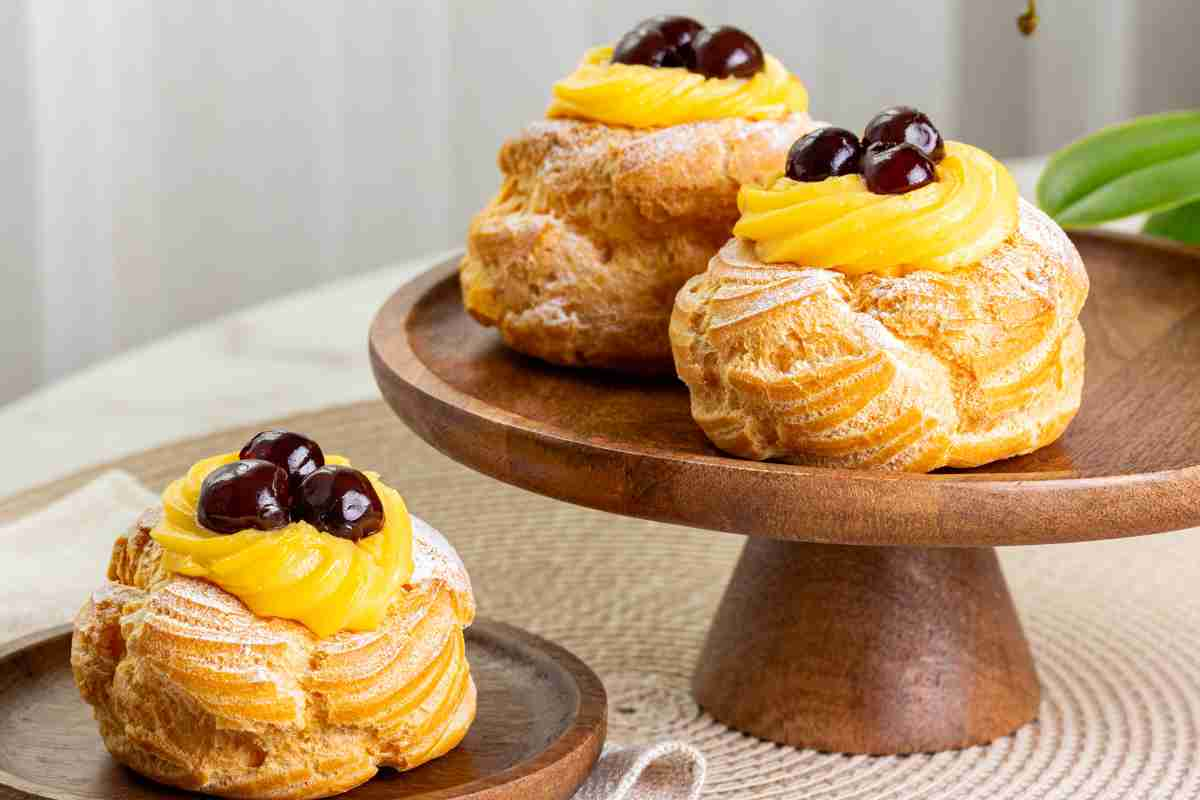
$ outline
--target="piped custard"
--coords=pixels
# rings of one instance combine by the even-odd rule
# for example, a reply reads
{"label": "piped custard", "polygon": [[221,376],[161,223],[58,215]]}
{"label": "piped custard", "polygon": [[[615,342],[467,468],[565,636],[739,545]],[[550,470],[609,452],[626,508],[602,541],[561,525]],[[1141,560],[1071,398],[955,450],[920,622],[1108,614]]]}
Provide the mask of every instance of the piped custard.
{"label": "piped custard", "polygon": [[612,62],[613,46],[591,48],[574,72],[553,85],[553,100],[546,113],[548,117],[569,117],[638,128],[663,127],[704,120],[738,117],[755,120],[779,118],[808,111],[808,94],[805,86],[774,57],[764,54],[762,70],[748,78],[712,78],[681,68],[661,68]]}
{"label": "piped custard", "polygon": [[[763,187],[743,186],[737,199],[741,216],[733,231],[735,236],[753,242],[757,257],[767,263],[791,263],[837,270],[849,275],[872,273],[894,277],[920,270],[946,272],[976,263],[1010,237],[1018,227],[1018,191],[1009,170],[984,151],[961,142],[943,142],[919,112],[898,107],[883,113],[904,123],[875,135],[895,138],[871,140],[870,126],[861,145],[853,134],[839,128],[826,128],[803,137],[792,149],[787,173]],[[905,128],[919,133],[905,138]]]}
{"label": "piped custard", "polygon": [[615,45],[591,48],[573,73],[553,86],[553,102],[547,111],[547,117],[568,117],[637,128],[665,127],[704,120],[742,118],[751,120],[776,119],[808,111],[808,94],[803,84],[786,70],[778,60],[765,53],[751,36],[732,26],[707,28],[689,17],[665,15],[648,19],[626,33]]}
{"label": "piped custard", "polygon": [[[150,533],[163,550],[162,566],[171,572],[206,579],[239,598],[256,615],[298,620],[322,638],[341,630],[366,631],[376,628],[413,572],[412,522],[402,497],[373,473],[357,473],[345,458],[332,455],[299,482],[293,498],[286,474],[280,492],[288,494],[283,521],[271,523],[271,509],[281,505],[270,497],[271,485],[241,486],[253,507],[240,518],[246,524],[238,529],[214,530],[200,520],[221,516],[210,508],[221,469],[233,473],[232,481],[253,479],[255,466],[271,462],[239,458],[239,453],[227,453],[196,462],[185,476],[171,483],[163,494],[163,517]],[[334,484],[340,476],[358,474],[367,485],[346,491],[323,491],[325,503],[341,521],[342,528],[313,508],[311,484]],[[379,518],[378,529],[357,537],[344,527],[346,515],[359,519],[373,514]],[[237,468],[248,463],[252,467],[237,474]]]}

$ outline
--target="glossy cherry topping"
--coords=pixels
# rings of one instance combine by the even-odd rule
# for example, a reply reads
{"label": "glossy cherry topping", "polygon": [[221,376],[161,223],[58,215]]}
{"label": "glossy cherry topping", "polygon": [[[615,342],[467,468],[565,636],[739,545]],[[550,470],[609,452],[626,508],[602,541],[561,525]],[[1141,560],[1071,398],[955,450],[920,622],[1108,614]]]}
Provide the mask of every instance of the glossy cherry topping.
{"label": "glossy cherry topping", "polygon": [[239,459],[260,459],[269,461],[283,468],[288,474],[293,495],[301,480],[309,474],[325,464],[324,456],[321,448],[314,440],[301,434],[283,430],[268,430],[257,434],[240,450]]}
{"label": "glossy cherry topping", "polygon": [[696,35],[703,30],[703,25],[694,19],[685,16],[659,15],[643,22],[638,27],[646,26],[656,28],[665,38],[669,45],[675,48],[682,65],[690,69],[695,67],[695,54],[692,43]]}
{"label": "glossy cherry topping", "polygon": [[700,30],[691,44],[695,52],[695,71],[710,78],[725,78],[729,77],[750,78],[764,67],[763,51],[756,41],[746,33],[732,26],[724,26],[716,28]]}
{"label": "glossy cherry topping", "polygon": [[869,191],[878,194],[902,194],[924,186],[936,180],[935,165],[922,150],[911,144],[890,145],[876,143],[869,146],[862,159],[864,181]]}
{"label": "glossy cherry topping", "polygon": [[936,163],[944,157],[944,142],[940,133],[926,114],[912,107],[906,106],[893,106],[882,111],[869,122],[862,137],[862,143],[866,147],[876,143],[882,143],[887,145],[910,144],[918,148]]}
{"label": "glossy cherry topping", "polygon": [[786,163],[786,176],[796,181],[815,182],[831,177],[859,173],[861,169],[862,146],[854,133],[842,128],[827,127],[815,130],[798,139],[790,148]]}
{"label": "glossy cherry topping", "polygon": [[289,523],[290,488],[287,472],[276,464],[260,459],[245,459],[226,464],[212,471],[202,482],[197,509],[197,520],[204,527],[219,533],[229,534],[248,529],[271,530],[283,527]]}
{"label": "glossy cherry topping", "polygon": [[659,67],[684,67],[685,63],[678,51],[661,31],[653,28],[643,28],[639,26],[625,34],[616,45],[611,59],[613,63]]}
{"label": "glossy cherry topping", "polygon": [[655,67],[681,67],[692,69],[695,64],[695,54],[692,48],[692,39],[704,27],[694,19],[682,16],[660,15],[643,21],[623,36],[616,45],[611,59],[613,63],[634,64]]}
{"label": "glossy cherry topping", "polygon": [[324,466],[312,472],[301,482],[292,510],[295,519],[306,521],[319,530],[354,542],[377,532],[383,527],[384,519],[382,502],[367,477],[358,470],[343,466]]}

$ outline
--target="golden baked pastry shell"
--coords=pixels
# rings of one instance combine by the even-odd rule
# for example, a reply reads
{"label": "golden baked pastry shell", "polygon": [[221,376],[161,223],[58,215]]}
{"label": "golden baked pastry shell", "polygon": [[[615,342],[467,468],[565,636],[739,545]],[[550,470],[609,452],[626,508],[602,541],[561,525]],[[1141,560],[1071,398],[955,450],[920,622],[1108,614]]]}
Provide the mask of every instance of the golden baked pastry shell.
{"label": "golden baked pastry shell", "polygon": [[742,182],[763,181],[781,171],[790,144],[814,126],[805,113],[776,120],[723,119],[656,129],[632,129],[579,120],[551,120],[536,122],[502,146],[499,157],[503,188],[473,220],[460,270],[464,306],[481,324],[497,327],[505,343],[519,351],[560,365],[603,367],[643,373],[670,373],[671,357],[667,331],[674,295],[688,278],[703,271],[709,259],[727,239],[738,216],[736,196]]}
{"label": "golden baked pastry shell", "polygon": [[1079,408],[1084,371],[1084,334],[1077,320],[1088,291],[1088,278],[1080,257],[1065,233],[1039,210],[1022,200],[1018,230],[980,263],[944,274],[920,270],[898,278],[869,274],[851,277],[832,270],[760,262],[747,242],[735,239],[726,244],[702,274],[691,279],[677,296],[670,331],[678,374],[690,388],[693,417],[716,446],[743,459],[774,459],[805,465],[926,472],[942,467],[971,467],[1033,451],[1059,438]]}
{"label": "golden baked pastry shell", "polygon": [[434,568],[398,597],[378,630],[361,633],[340,632],[322,640],[298,622],[254,616],[236,597],[205,581],[165,572],[161,567],[162,549],[148,536],[158,512],[148,513],[114,545],[108,583],[91,597],[77,616],[72,646],[72,668],[83,699],[93,706],[105,745],[118,761],[157,781],[190,790],[234,798],[315,798],[339,794],[371,778],[383,766],[405,771],[445,753],[460,743],[475,716],[476,691],[464,654],[463,628],[474,618],[474,604],[464,570],[441,537],[414,517],[414,545],[425,547],[425,563]]}

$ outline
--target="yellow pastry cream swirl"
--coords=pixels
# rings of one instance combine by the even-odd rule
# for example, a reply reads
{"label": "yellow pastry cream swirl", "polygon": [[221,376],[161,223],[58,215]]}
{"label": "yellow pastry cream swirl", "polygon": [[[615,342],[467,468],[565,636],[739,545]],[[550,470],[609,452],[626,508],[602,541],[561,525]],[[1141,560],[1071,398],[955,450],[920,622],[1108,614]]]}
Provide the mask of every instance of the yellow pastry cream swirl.
{"label": "yellow pastry cream swirl", "polygon": [[1009,171],[986,152],[961,142],[946,142],[945,158],[936,166],[937,181],[904,194],[875,194],[868,190],[861,175],[839,176],[816,182],[798,182],[782,176],[767,187],[742,186],[738,199],[741,216],[732,233],[753,242],[757,256],[766,263],[789,263],[836,270],[849,275],[868,273],[895,276],[921,270],[945,272],[979,262],[1009,237],[1018,227],[1018,189]]}
{"label": "yellow pastry cream swirl", "polygon": [[[298,620],[322,638],[342,630],[363,631],[376,629],[413,571],[411,519],[401,496],[372,473],[364,472],[381,500],[384,513],[382,530],[354,542],[318,530],[302,520],[272,531],[245,530],[225,536],[202,527],[197,520],[197,509],[202,481],[216,468],[238,460],[238,453],[229,453],[198,461],[185,476],[171,483],[162,495],[163,516],[150,535],[164,550],[162,565],[168,571],[209,580],[237,597],[256,615]],[[326,464],[349,466],[347,459],[327,455]]]}
{"label": "yellow pastry cream swirl", "polygon": [[805,86],[772,56],[764,54],[764,68],[750,78],[709,78],[685,69],[611,63],[613,47],[591,48],[573,74],[553,84],[553,101],[546,112],[548,117],[567,117],[638,128],[663,127],[704,120],[727,118],[776,119],[808,110],[808,95]]}

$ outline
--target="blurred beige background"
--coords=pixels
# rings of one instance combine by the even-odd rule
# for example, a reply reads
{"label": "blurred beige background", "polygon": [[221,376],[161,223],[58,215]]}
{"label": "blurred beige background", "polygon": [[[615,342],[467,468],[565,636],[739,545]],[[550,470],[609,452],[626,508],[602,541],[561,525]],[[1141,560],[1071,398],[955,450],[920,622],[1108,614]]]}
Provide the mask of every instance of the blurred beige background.
{"label": "blurred beige background", "polygon": [[[496,187],[495,150],[503,137],[542,112],[551,82],[569,70],[587,45],[613,39],[639,19],[660,11],[690,13],[711,24],[732,23],[749,31],[808,83],[815,115],[857,129],[881,106],[904,101],[927,110],[949,137],[975,141],[1006,157],[1047,152],[1094,127],[1145,112],[1200,105],[1200,5],[1192,0],[1041,0],[1042,29],[1029,41],[1014,31],[1022,0],[672,2],[662,6],[629,0],[520,3],[458,0],[424,3],[227,0],[193,4],[182,0],[13,0],[0,4],[0,202],[0,259],[5,274],[0,295],[0,402],[119,351],[211,317],[295,290],[456,244],[471,214]],[[277,320],[320,336],[320,318]]]}

